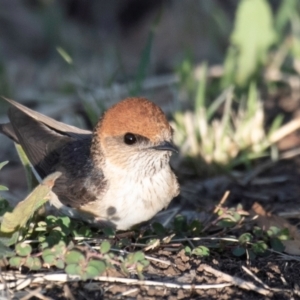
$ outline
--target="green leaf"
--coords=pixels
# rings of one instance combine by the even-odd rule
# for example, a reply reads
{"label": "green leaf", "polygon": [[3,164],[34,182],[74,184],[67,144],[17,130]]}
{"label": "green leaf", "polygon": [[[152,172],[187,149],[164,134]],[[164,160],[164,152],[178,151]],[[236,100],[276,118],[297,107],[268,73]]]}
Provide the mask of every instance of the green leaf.
{"label": "green leaf", "polygon": [[232,44],[236,46],[238,51],[236,58],[237,66],[236,79],[237,85],[244,86],[260,65],[265,63],[267,54],[270,47],[276,40],[276,33],[273,26],[273,18],[271,9],[267,0],[241,0],[237,10],[235,24],[233,33],[231,37]]}
{"label": "green leaf", "polygon": [[59,243],[53,246],[52,250],[54,254],[55,253],[57,255],[61,255],[63,252],[64,254],[64,252],[66,248],[66,243],[63,241],[59,241]]}
{"label": "green leaf", "polygon": [[65,272],[69,275],[78,275],[80,272],[79,266],[78,265],[74,263],[75,264],[68,264],[65,269]]}
{"label": "green leaf", "polygon": [[237,256],[238,257],[239,257],[245,254],[246,253],[246,249],[244,247],[238,246],[236,248],[235,246],[232,250],[233,255]]}
{"label": "green leaf", "polygon": [[85,261],[85,257],[83,253],[79,251],[75,250],[71,250],[66,254],[65,259],[66,264],[79,264],[84,261]]}
{"label": "green leaf", "polygon": [[92,259],[88,262],[88,267],[92,267],[96,269],[97,271],[97,275],[94,276],[98,276],[100,275],[106,270],[106,266],[104,262],[100,260]]}
{"label": "green leaf", "polygon": [[0,239],[0,259],[4,257],[8,257],[14,255],[14,251],[13,251],[7,246],[3,243],[2,243]]}
{"label": "green leaf", "polygon": [[256,226],[254,226],[253,231],[254,235],[259,238],[260,238],[262,237],[264,233],[262,229],[260,227]]}
{"label": "green leaf", "polygon": [[76,229],[72,229],[72,234],[76,237],[92,237],[92,232],[90,228],[86,226],[82,225],[79,229],[75,228]]}
{"label": "green leaf", "polygon": [[155,233],[156,234],[159,236],[164,236],[166,233],[166,231],[163,225],[157,222],[154,222],[152,225],[153,230]]}
{"label": "green leaf", "polygon": [[185,217],[181,215],[177,215],[174,220],[174,228],[176,232],[184,232],[186,231],[187,223],[186,219]]}
{"label": "green leaf", "polygon": [[59,221],[61,221],[63,225],[67,227],[68,229],[71,223],[71,221],[69,217],[67,216],[61,216],[63,217],[59,217]]}
{"label": "green leaf", "polygon": [[7,211],[8,212],[12,211],[12,209],[9,204],[8,201],[0,197],[0,217],[4,215]]}
{"label": "green leaf", "polygon": [[101,243],[100,250],[100,252],[103,254],[108,253],[110,250],[111,246],[109,241],[105,240]]}
{"label": "green leaf", "polygon": [[134,253],[133,257],[133,261],[136,262],[140,261],[145,259],[145,256],[143,252],[139,251],[138,251]]}
{"label": "green leaf", "polygon": [[289,24],[293,16],[297,11],[298,0],[291,0],[287,1],[281,1],[280,4],[279,8],[278,8],[275,20],[275,25],[277,32],[279,32],[282,36],[283,39],[284,35],[284,31],[285,27]]}
{"label": "green leaf", "polygon": [[27,256],[32,252],[32,248],[31,245],[24,243],[20,243],[16,245],[15,250],[18,255],[23,256]]}
{"label": "green leaf", "polygon": [[280,235],[281,229],[275,226],[270,226],[270,227],[267,231],[268,236],[271,237],[277,236],[279,233]]}
{"label": "green leaf", "polygon": [[203,63],[201,67],[201,72],[198,84],[198,86],[195,103],[195,110],[198,111],[202,108],[202,109],[206,107],[205,103],[206,95],[207,77],[207,64],[205,63]]}
{"label": "green leaf", "polygon": [[115,230],[113,228],[107,227],[105,228],[103,228],[103,233],[109,238],[114,238],[116,233],[115,234]]}
{"label": "green leaf", "polygon": [[281,241],[279,240],[281,239],[275,238],[271,238],[270,241],[271,246],[273,250],[280,252],[283,252],[285,248],[285,247]]}
{"label": "green leaf", "polygon": [[25,266],[32,270],[39,270],[43,267],[42,266],[40,259],[37,257],[27,257],[24,264]]}
{"label": "green leaf", "polygon": [[236,222],[233,221],[229,219],[225,219],[221,220],[216,224],[222,228],[228,228],[232,227],[236,225]]}
{"label": "green leaf", "polygon": [[262,241],[258,241],[260,242],[255,243],[252,245],[252,249],[255,254],[263,254],[267,251],[268,247],[266,243]]}
{"label": "green leaf", "polygon": [[11,267],[15,267],[18,268],[23,264],[24,258],[15,256],[16,257],[12,257],[9,259],[9,263]]}
{"label": "green leaf", "polygon": [[5,162],[1,162],[0,165],[0,171],[7,163],[8,165],[8,161],[3,161]]}
{"label": "green leaf", "polygon": [[190,247],[188,246],[187,245],[184,249],[185,253],[185,255],[190,256],[192,253],[192,251]]}
{"label": "green leaf", "polygon": [[65,264],[63,260],[61,259],[57,259],[54,265],[58,268],[61,269],[63,269],[65,266]]}
{"label": "green leaf", "polygon": [[239,241],[241,244],[245,244],[251,241],[252,239],[252,235],[249,233],[245,233],[243,234],[239,237]]}
{"label": "green leaf", "polygon": [[138,264],[137,262],[136,269],[138,273],[138,274],[142,272],[144,268],[144,265],[139,262]]}
{"label": "green leaf", "polygon": [[140,262],[144,267],[148,267],[150,264],[150,262],[146,259],[142,260]]}
{"label": "green leaf", "polygon": [[4,214],[2,222],[0,231],[4,233],[11,233],[15,231],[20,227],[23,227],[36,210],[49,200],[51,196],[51,191],[56,179],[62,174],[59,172],[55,172],[46,177],[39,186],[37,186],[31,194],[24,200],[18,203],[14,209],[12,213],[8,212]]}
{"label": "green leaf", "polygon": [[50,248],[43,250],[42,255],[42,259],[43,257],[44,262],[50,265],[56,264],[55,263],[56,259],[56,255],[53,253],[52,249],[48,249]]}
{"label": "green leaf", "polygon": [[18,154],[20,160],[23,166],[25,171],[28,189],[29,192],[32,191],[33,187],[35,187],[38,183],[36,179],[33,175],[31,164],[24,150],[20,144],[15,143],[15,147]]}
{"label": "green leaf", "polygon": [[203,227],[202,223],[198,220],[194,220],[188,225],[189,229],[189,232],[194,236],[199,236],[199,235],[201,232],[203,228]]}
{"label": "green leaf", "polygon": [[19,232],[15,232],[14,234],[9,237],[4,236],[0,236],[0,242],[5,245],[8,246],[10,246],[16,244],[18,240],[19,236]]}
{"label": "green leaf", "polygon": [[93,266],[88,265],[85,272],[85,276],[83,277],[86,281],[86,279],[91,279],[95,277],[100,275],[99,271],[98,270],[98,269]]}
{"label": "green leaf", "polygon": [[0,185],[0,191],[8,191],[8,188],[2,185]]}
{"label": "green leaf", "polygon": [[204,246],[199,246],[197,247],[192,250],[192,254],[193,254],[197,256],[205,257],[210,255],[210,252],[208,248]]}

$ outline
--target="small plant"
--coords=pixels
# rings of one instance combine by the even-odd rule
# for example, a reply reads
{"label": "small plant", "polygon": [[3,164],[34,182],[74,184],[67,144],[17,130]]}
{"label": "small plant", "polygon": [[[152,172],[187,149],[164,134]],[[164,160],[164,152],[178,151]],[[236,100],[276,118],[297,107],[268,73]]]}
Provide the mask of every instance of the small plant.
{"label": "small plant", "polygon": [[[171,123],[174,128],[174,140],[180,147],[182,155],[199,161],[198,169],[203,170],[203,163],[207,166],[211,165],[219,171],[222,169],[230,169],[239,164],[246,164],[252,159],[265,155],[265,150],[273,144],[268,137],[281,125],[281,116],[275,119],[268,133],[264,128],[264,113],[263,106],[256,88],[256,84],[252,84],[249,89],[247,98],[240,99],[237,111],[233,108],[233,104],[235,96],[233,88],[231,87],[224,91],[211,105],[207,105],[204,100],[205,93],[195,103],[193,111],[180,112],[174,113],[174,121]],[[222,103],[224,106],[223,116],[217,119],[215,116]]]}

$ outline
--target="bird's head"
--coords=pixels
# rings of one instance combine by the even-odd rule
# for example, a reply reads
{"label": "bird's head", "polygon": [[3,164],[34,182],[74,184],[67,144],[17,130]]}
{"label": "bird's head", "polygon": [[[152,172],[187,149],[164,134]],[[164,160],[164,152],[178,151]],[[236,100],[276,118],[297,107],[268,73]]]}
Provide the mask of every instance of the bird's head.
{"label": "bird's head", "polygon": [[101,151],[103,156],[108,163],[120,169],[127,170],[139,169],[143,173],[151,175],[169,163],[169,159],[172,151],[177,152],[176,148],[172,143],[172,139],[173,131],[163,111],[155,104],[144,98],[128,98],[113,106],[107,111],[99,122],[95,129],[93,138],[94,145],[101,147]]}

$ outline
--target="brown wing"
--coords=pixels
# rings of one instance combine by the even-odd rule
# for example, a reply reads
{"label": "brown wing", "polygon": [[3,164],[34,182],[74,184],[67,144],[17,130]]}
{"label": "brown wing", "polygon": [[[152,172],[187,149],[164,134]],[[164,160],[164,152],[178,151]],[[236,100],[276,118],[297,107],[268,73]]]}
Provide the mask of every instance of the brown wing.
{"label": "brown wing", "polygon": [[58,162],[60,152],[66,143],[74,139],[69,136],[60,134],[18,109],[12,106],[9,111],[9,118],[11,122],[6,128],[9,128],[11,135],[13,135],[15,140],[22,146],[31,163],[42,178],[54,171],[54,167]]}
{"label": "brown wing", "polygon": [[54,191],[62,202],[73,207],[77,207],[96,200],[106,190],[106,182],[102,170],[93,165],[90,155],[90,149],[92,136],[91,132],[61,123],[29,109],[13,100],[6,99],[12,106],[9,110],[9,114],[10,123],[1,125],[0,130],[22,146],[31,163],[42,178],[55,171],[63,172],[59,179],[55,182]]}
{"label": "brown wing", "polygon": [[20,111],[21,111],[31,117],[31,118],[44,124],[48,127],[58,132],[63,133],[69,136],[74,136],[72,137],[80,138],[86,135],[90,135],[91,133],[90,131],[78,128],[55,120],[42,114],[32,110],[21,104],[13,100],[2,97],[2,98],[14,107]]}

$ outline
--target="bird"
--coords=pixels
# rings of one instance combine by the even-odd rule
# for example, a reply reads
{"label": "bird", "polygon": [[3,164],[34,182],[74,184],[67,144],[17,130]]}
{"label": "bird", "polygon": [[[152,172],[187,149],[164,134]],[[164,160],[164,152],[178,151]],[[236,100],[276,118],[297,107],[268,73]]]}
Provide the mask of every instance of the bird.
{"label": "bird", "polygon": [[63,123],[33,110],[13,100],[4,98],[10,105],[8,112],[9,123],[0,124],[0,132],[7,136],[22,147],[34,170],[41,179],[54,172],[61,172],[61,176],[56,181],[53,188],[54,193],[63,205],[86,215],[104,226],[110,226],[118,230],[127,230],[135,225],[149,220],[160,211],[168,206],[172,199],[178,195],[180,191],[178,180],[170,165],[170,158],[173,152],[178,152],[177,148],[173,143],[173,130],[161,108],[154,103],[143,97],[134,97],[124,99],[111,107],[100,117],[93,131],[85,130]]}

